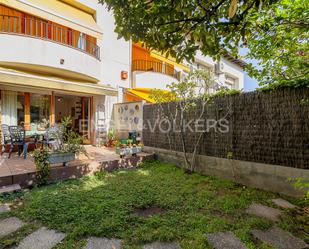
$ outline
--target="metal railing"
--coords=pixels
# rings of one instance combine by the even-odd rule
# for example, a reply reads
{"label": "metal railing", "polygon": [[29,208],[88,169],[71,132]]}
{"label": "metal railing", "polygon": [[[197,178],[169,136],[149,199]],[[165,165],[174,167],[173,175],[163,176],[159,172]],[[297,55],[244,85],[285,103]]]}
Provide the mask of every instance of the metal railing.
{"label": "metal railing", "polygon": [[84,34],[66,27],[55,24],[52,24],[47,21],[39,19],[4,15],[0,15],[0,33],[10,33],[38,38],[51,41],[77,49],[90,55],[95,57],[96,59],[100,59],[100,47],[96,45],[96,43],[92,41]]}
{"label": "metal railing", "polygon": [[180,81],[181,77],[181,73],[175,70],[174,67],[168,64],[160,62],[148,60],[133,60],[132,63],[132,71],[148,71],[155,72],[171,76],[172,77],[173,77],[179,81]]}

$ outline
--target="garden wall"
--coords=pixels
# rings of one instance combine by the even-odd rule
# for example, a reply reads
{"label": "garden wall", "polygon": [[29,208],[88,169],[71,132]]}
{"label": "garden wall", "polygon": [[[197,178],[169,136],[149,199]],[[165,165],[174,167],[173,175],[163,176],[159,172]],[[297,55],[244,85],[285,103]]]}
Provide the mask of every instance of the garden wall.
{"label": "garden wall", "polygon": [[[200,143],[198,150],[198,154],[203,155],[224,158],[228,157],[233,159],[279,165],[297,168],[309,169],[309,89],[285,89],[268,92],[256,92],[244,93],[239,95],[220,97],[216,97],[212,102],[208,104],[204,119],[213,119],[218,120],[225,116],[229,123],[227,133],[222,133],[212,129],[205,133]],[[169,145],[167,133],[162,133],[159,128],[159,125],[155,126],[158,116],[159,105],[144,105],[144,118],[143,141],[146,146],[169,149]],[[172,150],[177,151],[182,151],[180,136],[177,132],[171,134]],[[186,131],[186,135],[185,140],[188,151],[192,151],[197,134]],[[195,113],[193,111],[186,115],[185,119],[190,120]],[[150,127],[156,127],[152,133]],[[163,108],[167,108],[166,104]]]}
{"label": "garden wall", "polygon": [[[208,105],[203,119],[212,119],[219,120],[225,117],[228,121],[228,132],[224,133],[211,129],[203,135],[197,153],[197,166],[196,171],[207,174],[234,180],[240,183],[295,196],[302,194],[295,190],[288,178],[295,178],[300,177],[309,180],[309,89],[284,89],[268,92],[251,92],[233,96],[217,97]],[[180,132],[172,132],[169,136],[171,140],[171,148],[167,133],[161,132],[158,123],[160,108],[157,104],[144,106],[144,119],[143,140],[146,152],[155,152],[160,160],[171,162],[181,165],[183,159]],[[194,144],[198,134],[195,132],[185,131],[185,141],[188,152],[192,152]],[[197,114],[194,110],[186,115],[185,119],[189,120]],[[174,106],[170,104],[169,108],[173,111]],[[165,104],[163,108],[169,107]]]}

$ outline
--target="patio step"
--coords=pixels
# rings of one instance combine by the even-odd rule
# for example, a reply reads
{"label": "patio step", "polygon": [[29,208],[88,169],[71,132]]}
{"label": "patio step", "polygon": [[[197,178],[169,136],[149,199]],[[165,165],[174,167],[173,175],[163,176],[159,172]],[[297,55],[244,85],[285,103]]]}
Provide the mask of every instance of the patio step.
{"label": "patio step", "polygon": [[21,186],[18,184],[14,184],[12,185],[11,185],[0,187],[0,194],[10,193],[13,192],[21,190]]}

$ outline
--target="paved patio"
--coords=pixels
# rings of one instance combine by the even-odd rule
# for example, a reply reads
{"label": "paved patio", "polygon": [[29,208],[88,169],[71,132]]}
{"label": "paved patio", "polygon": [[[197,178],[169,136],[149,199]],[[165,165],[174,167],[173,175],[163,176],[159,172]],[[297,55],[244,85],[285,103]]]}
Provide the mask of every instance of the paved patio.
{"label": "paved patio", "polygon": [[[120,160],[120,156],[116,154],[114,148],[99,148],[91,146],[85,146],[88,156],[83,155],[79,155],[76,160],[69,163],[64,167],[62,164],[58,165],[56,164],[52,165],[52,180],[79,177],[94,172],[99,171],[103,169],[108,170],[113,170],[117,168],[128,168],[137,166],[141,162],[145,160],[152,159],[153,154],[141,153],[136,157],[129,156]],[[17,183],[23,186],[26,184],[21,179],[32,178],[36,171],[34,160],[29,152],[27,160],[22,157],[18,157],[17,153],[14,153],[10,159],[8,159],[8,153],[4,153],[4,155],[0,157],[0,187],[3,186]],[[29,185],[32,183],[26,183]]]}

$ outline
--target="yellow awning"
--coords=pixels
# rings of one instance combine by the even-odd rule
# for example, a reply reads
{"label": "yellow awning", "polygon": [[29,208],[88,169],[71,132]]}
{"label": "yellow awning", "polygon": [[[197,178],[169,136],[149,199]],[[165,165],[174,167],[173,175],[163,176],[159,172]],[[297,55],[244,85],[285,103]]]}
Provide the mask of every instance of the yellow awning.
{"label": "yellow awning", "polygon": [[170,57],[167,57],[167,58],[159,53],[160,52],[152,51],[150,54],[150,56],[157,59],[161,61],[175,66],[187,72],[190,72],[190,68],[189,67],[182,64],[177,63],[176,60]]}
{"label": "yellow awning", "polygon": [[27,87],[39,89],[43,89],[55,91],[61,91],[80,94],[100,95],[117,96],[118,94],[116,89],[106,85],[89,83],[83,83],[72,81],[68,81],[63,79],[50,77],[46,77],[40,76],[35,74],[27,73],[20,71],[3,68],[0,68],[0,84],[2,84],[16,87],[17,90],[19,86],[20,87]]}
{"label": "yellow awning", "polygon": [[[135,88],[126,90],[127,95],[128,94],[131,94],[140,98],[147,101],[147,102],[151,103],[155,103],[155,102],[151,97],[150,99],[151,91],[154,89],[148,88]],[[164,90],[160,90],[167,93],[170,91]]]}
{"label": "yellow awning", "polygon": [[97,24],[92,14],[84,11],[80,9],[74,7],[61,1],[55,0],[0,0],[0,4],[2,4],[19,10],[41,18],[47,20],[54,22],[59,24],[76,30],[94,37],[98,38],[102,38],[102,32],[100,28]]}

